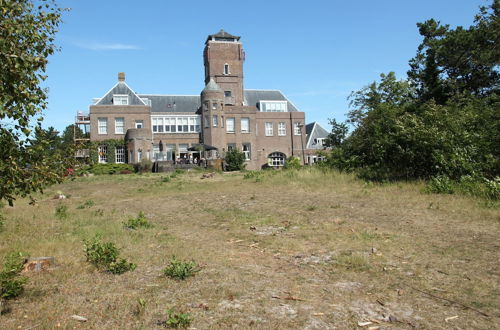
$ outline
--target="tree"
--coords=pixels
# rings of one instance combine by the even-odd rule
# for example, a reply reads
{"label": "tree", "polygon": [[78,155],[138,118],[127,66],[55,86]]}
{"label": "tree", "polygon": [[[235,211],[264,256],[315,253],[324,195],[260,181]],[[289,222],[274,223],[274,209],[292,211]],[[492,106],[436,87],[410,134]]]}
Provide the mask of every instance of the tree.
{"label": "tree", "polygon": [[331,134],[330,132],[326,140],[326,146],[331,147],[336,147],[340,146],[345,139],[348,133],[348,127],[346,123],[338,122],[334,119],[329,119],[329,123],[332,127]]}
{"label": "tree", "polygon": [[47,63],[47,57],[53,54],[57,49],[54,43],[54,36],[61,21],[62,10],[51,0],[38,0],[36,5],[31,0],[0,0],[0,162],[0,200],[5,199],[12,205],[16,195],[25,196],[34,191],[41,191],[45,185],[60,181],[62,173],[49,163],[54,161],[47,158],[42,149],[43,142],[36,146],[30,146],[34,139],[33,127],[41,127],[42,117],[42,112],[47,106],[47,91],[39,85],[46,79],[45,71]]}
{"label": "tree", "polygon": [[226,164],[225,170],[229,171],[233,171],[242,170],[245,168],[245,154],[237,149],[233,149],[226,152],[224,160]]}

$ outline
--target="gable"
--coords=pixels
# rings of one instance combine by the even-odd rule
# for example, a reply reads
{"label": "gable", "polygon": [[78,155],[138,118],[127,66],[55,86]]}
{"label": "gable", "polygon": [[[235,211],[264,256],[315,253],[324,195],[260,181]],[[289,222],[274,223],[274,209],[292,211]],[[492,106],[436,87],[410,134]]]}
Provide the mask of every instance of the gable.
{"label": "gable", "polygon": [[143,105],[141,106],[147,105],[125,82],[121,81],[114,86],[101,98],[97,101],[95,105],[113,105],[113,95],[128,95],[128,105]]}

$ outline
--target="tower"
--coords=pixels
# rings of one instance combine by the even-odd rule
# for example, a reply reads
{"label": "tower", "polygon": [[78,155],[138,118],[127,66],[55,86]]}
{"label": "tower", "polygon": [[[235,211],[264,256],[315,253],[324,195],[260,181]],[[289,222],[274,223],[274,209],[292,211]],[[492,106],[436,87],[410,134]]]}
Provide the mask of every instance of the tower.
{"label": "tower", "polygon": [[205,44],[204,55],[205,77],[205,84],[209,83],[212,78],[224,93],[224,105],[235,105],[239,106],[244,105],[243,80],[243,64],[245,55],[243,49],[239,36],[234,36],[221,29],[217,34],[209,35]]}
{"label": "tower", "polygon": [[217,147],[220,151],[225,145],[225,132],[223,127],[224,123],[224,92],[212,78],[211,78],[201,93],[201,110],[203,121],[203,139],[205,144],[211,145]]}

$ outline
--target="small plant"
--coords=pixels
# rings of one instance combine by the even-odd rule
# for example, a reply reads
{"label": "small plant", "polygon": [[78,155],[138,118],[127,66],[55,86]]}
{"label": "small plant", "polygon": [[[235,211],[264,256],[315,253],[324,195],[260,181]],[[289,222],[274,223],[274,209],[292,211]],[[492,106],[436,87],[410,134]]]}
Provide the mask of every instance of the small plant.
{"label": "small plant", "polygon": [[484,179],[486,188],[485,194],[486,198],[490,199],[491,200],[500,200],[500,177],[496,177],[496,178],[492,180]]}
{"label": "small plant", "polygon": [[191,316],[189,313],[185,313],[177,312],[172,309],[168,309],[170,310],[167,310],[167,320],[160,323],[166,327],[175,328],[185,328],[189,326],[191,324],[192,320]]}
{"label": "small plant", "polygon": [[125,259],[119,257],[119,249],[111,242],[102,242],[100,237],[97,235],[92,239],[84,241],[84,249],[87,261],[95,265],[97,268],[106,270],[114,274],[121,274],[129,271],[133,271],[136,267],[136,265],[132,263],[128,263]]}
{"label": "small plant", "polygon": [[339,255],[336,259],[336,264],[349,270],[358,271],[364,271],[369,269],[369,262],[367,256],[359,253],[346,253]]}
{"label": "small plant", "polygon": [[174,256],[173,256],[170,262],[170,265],[163,270],[164,274],[169,277],[173,279],[179,280],[183,280],[188,277],[193,276],[197,271],[197,264],[193,261],[189,261],[187,262],[179,260]]}
{"label": "small plant", "polygon": [[309,206],[305,209],[308,211],[315,211],[317,208],[317,206],[312,205],[310,206]]}
{"label": "small plant", "polygon": [[94,201],[92,200],[88,200],[86,201],[77,207],[77,209],[80,209],[89,208],[95,205]]}
{"label": "small plant", "polygon": [[454,189],[452,180],[446,176],[442,175],[441,175],[434,177],[430,180],[425,189],[426,193],[447,194],[452,194],[454,193]]}
{"label": "small plant", "polygon": [[102,209],[98,209],[93,212],[94,216],[103,216],[104,214],[104,210]]}
{"label": "small plant", "polygon": [[68,207],[65,205],[61,204],[57,206],[55,210],[55,216],[59,219],[63,220],[68,218],[68,212],[67,214]]}
{"label": "small plant", "polygon": [[284,168],[287,169],[300,169],[301,167],[301,161],[299,157],[291,156],[286,159],[286,160]]}
{"label": "small plant", "polygon": [[20,252],[16,252],[8,255],[5,260],[2,271],[0,273],[0,298],[6,299],[10,299],[14,298],[18,296],[23,292],[24,288],[24,284],[27,282],[27,278],[19,275],[27,258],[27,256]]}
{"label": "small plant", "polygon": [[161,182],[162,182],[166,183],[171,181],[171,177],[167,176],[165,177],[161,177]]}
{"label": "small plant", "polygon": [[142,298],[138,298],[140,299],[137,299],[137,303],[135,309],[135,313],[137,316],[141,316],[144,314],[146,307],[146,300]]}
{"label": "small plant", "polygon": [[152,224],[148,222],[148,221],[144,213],[141,210],[136,218],[129,218],[124,224],[125,227],[130,229],[147,228],[151,228]]}
{"label": "small plant", "polygon": [[4,228],[5,223],[4,220],[5,222],[5,217],[4,216],[0,214],[0,232],[2,232]]}

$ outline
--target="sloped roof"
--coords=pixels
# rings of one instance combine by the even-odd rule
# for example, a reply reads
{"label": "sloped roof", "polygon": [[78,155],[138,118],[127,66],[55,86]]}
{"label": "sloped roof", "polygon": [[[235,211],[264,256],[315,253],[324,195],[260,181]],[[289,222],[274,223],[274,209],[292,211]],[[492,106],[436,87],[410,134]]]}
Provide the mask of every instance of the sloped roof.
{"label": "sloped roof", "polygon": [[221,91],[222,93],[222,90],[216,82],[215,82],[213,78],[211,78],[209,82],[208,82],[203,90],[203,92],[206,91]]}
{"label": "sloped roof", "polygon": [[142,106],[146,105],[130,87],[123,81],[119,81],[101,98],[99,100],[95,105],[113,105],[113,95],[119,94],[122,95],[129,95],[129,105],[142,105]]}
{"label": "sloped roof", "polygon": [[146,98],[150,100],[152,109],[151,110],[152,114],[162,112],[160,113],[171,112],[179,112],[194,113],[197,111],[201,104],[199,95],[160,95],[142,94],[138,94],[142,98]]}
{"label": "sloped roof", "polygon": [[315,122],[311,123],[306,125],[307,142],[306,145],[306,149],[323,149],[323,145],[316,144],[315,142],[317,138],[327,138],[329,134],[330,133],[323,128],[322,128],[319,123]]}
{"label": "sloped roof", "polygon": [[218,33],[210,35],[207,37],[207,41],[218,38],[225,39],[233,39],[240,40],[240,36],[235,36],[230,34],[222,29],[218,32]]}
{"label": "sloped roof", "polygon": [[254,106],[259,107],[259,101],[287,101],[288,107],[288,111],[300,111],[283,95],[281,91],[277,90],[245,90],[244,92],[246,103],[250,106]]}

